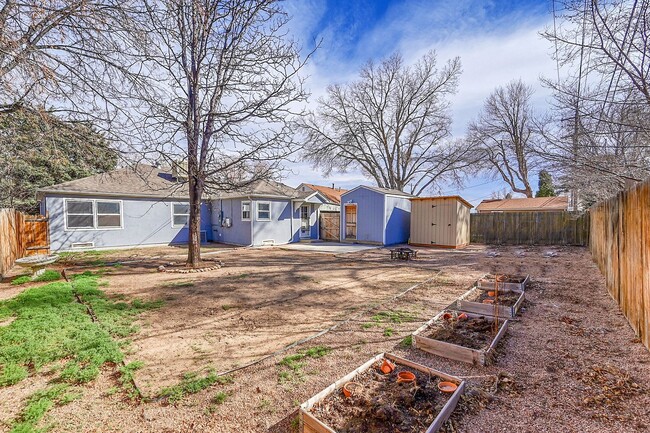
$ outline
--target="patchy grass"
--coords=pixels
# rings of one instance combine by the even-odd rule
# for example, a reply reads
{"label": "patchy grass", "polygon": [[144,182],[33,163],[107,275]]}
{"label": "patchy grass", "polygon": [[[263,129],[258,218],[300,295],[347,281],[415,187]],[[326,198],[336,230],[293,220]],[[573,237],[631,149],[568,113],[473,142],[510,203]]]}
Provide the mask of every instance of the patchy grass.
{"label": "patchy grass", "polygon": [[234,379],[230,376],[217,376],[214,371],[209,371],[207,375],[201,376],[196,372],[189,372],[184,374],[180,383],[176,385],[162,389],[159,394],[160,397],[166,397],[170,403],[178,402],[188,395],[197,393],[215,384],[219,384],[223,385],[232,383]]}
{"label": "patchy grass", "polygon": [[10,284],[13,285],[22,285],[28,283],[32,281],[31,276],[27,275],[23,275],[13,279]]}
{"label": "patchy grass", "polygon": [[57,271],[52,269],[47,269],[40,275],[33,279],[33,281],[38,282],[51,282],[60,280],[62,278],[61,274]]}
{"label": "patchy grass", "polygon": [[412,345],[412,335],[409,335],[400,341],[400,346],[406,348],[411,347]]}
{"label": "patchy grass", "polygon": [[134,384],[134,374],[137,370],[141,369],[145,364],[141,361],[133,361],[119,368],[119,372],[120,374],[119,381],[122,388],[126,393],[129,399],[134,400],[139,399],[141,396],[138,390]]}
{"label": "patchy grass", "polygon": [[400,324],[404,322],[414,321],[414,317],[411,313],[403,311],[381,311],[371,317],[372,321],[376,323],[389,323]]}
{"label": "patchy grass", "polygon": [[33,433],[42,432],[47,429],[36,429],[38,423],[52,407],[64,405],[79,398],[81,394],[71,389],[68,384],[59,383],[42,390],[36,392],[29,397],[26,405],[12,425],[10,433]]}
{"label": "patchy grass", "polygon": [[[0,386],[10,386],[18,383],[30,375],[38,373],[59,360],[65,362],[60,369],[50,369],[49,373],[54,374],[51,387],[36,392],[28,398],[27,405],[13,424],[13,432],[34,432],[38,422],[51,407],[71,401],[73,395],[68,392],[69,385],[86,383],[95,379],[104,363],[120,363],[124,356],[122,350],[126,343],[117,339],[129,335],[138,330],[132,324],[138,314],[145,310],[158,307],[161,303],[136,301],[130,303],[111,300],[99,288],[98,275],[88,272],[74,277],[71,282],[54,282],[44,285],[30,288],[13,298],[0,302],[0,320],[11,316],[15,319],[8,325],[0,328]],[[95,312],[99,322],[93,322],[87,311],[87,305]],[[131,375],[135,366],[131,365],[128,370]],[[77,295],[84,303],[77,302]]]}
{"label": "patchy grass", "polygon": [[223,404],[226,400],[228,396],[228,394],[222,391],[220,391],[213,397],[212,401],[213,403],[218,405]]}
{"label": "patchy grass", "polygon": [[390,328],[385,328],[383,332],[383,336],[386,337],[391,337],[393,335],[394,331],[393,329],[389,327]]}
{"label": "patchy grass", "polygon": [[175,282],[171,282],[164,285],[162,286],[165,287],[179,287],[177,288],[186,287],[191,287],[195,285],[195,281],[177,281]]}
{"label": "patchy grass", "polygon": [[304,376],[302,369],[307,365],[306,360],[309,358],[320,358],[330,353],[332,349],[326,346],[316,346],[304,350],[292,355],[288,355],[279,362],[278,365],[288,368],[288,370],[283,370],[278,373],[278,381],[281,383],[292,382],[297,380],[301,380]]}

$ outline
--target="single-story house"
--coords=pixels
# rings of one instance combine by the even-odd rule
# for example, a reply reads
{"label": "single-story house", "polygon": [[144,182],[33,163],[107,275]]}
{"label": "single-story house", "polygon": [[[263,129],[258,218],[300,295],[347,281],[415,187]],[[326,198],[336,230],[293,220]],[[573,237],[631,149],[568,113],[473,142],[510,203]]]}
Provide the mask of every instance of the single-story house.
{"label": "single-story house", "polygon": [[477,213],[505,212],[547,212],[568,211],[568,196],[557,196],[555,197],[523,198],[501,199],[497,199],[483,200],[476,208]]}
{"label": "single-story house", "polygon": [[410,215],[411,205],[410,198],[415,196],[396,190],[362,185],[343,193],[341,197],[341,241],[382,245],[390,245],[408,242],[410,231]]}
{"label": "single-story house", "polygon": [[[175,177],[171,170],[138,164],[135,168],[124,168],[44,188],[38,192],[41,203],[41,214],[49,214],[50,245],[53,251],[71,250],[79,248],[112,248],[153,245],[183,244],[189,241],[189,199],[186,183]],[[240,191],[205,197],[201,205],[201,228],[202,242],[212,241],[242,245],[284,244],[301,240],[318,238],[318,208],[328,200],[318,192],[302,192],[278,182],[260,181]]]}

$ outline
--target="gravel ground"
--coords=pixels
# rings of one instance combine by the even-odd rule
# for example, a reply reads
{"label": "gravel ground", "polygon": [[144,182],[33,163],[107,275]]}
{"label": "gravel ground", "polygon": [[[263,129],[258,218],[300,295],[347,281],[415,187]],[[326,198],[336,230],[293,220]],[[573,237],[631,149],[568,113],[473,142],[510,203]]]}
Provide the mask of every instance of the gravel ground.
{"label": "gravel ground", "polygon": [[[161,372],[142,372],[152,390],[166,381],[178,380],[177,372],[197,363],[181,356],[188,351],[177,340],[197,341],[201,333],[214,332],[220,325],[251,338],[252,343],[242,345],[246,359],[268,353],[290,341],[343,320],[350,321],[300,347],[235,373],[231,384],[213,386],[178,402],[132,403],[119,393],[107,395],[116,384],[115,369],[108,366],[98,380],[83,388],[83,398],[49,412],[43,425],[52,424],[54,432],[105,432],[122,431],[155,432],[294,432],[298,405],[376,354],[386,350],[439,370],[464,377],[470,386],[447,427],[448,431],[540,431],[620,432],[645,431],[650,427],[650,354],[639,342],[605,289],[604,281],[585,248],[491,248],[476,246],[457,251],[419,249],[418,260],[407,263],[386,262],[386,250],[370,250],[338,257],[320,254],[318,260],[304,253],[270,250],[237,250],[226,254],[226,282],[218,284],[205,274],[196,274],[199,282],[190,287],[161,286],[178,278],[142,272],[134,276],[126,268],[108,277],[110,294],[171,297],[165,308],[143,318],[143,330],[133,345],[132,359],[150,358]],[[472,281],[485,273],[530,273],[532,281],[522,314],[513,322],[499,348],[496,363],[485,368],[451,361],[402,346],[401,340],[467,290]],[[320,358],[303,360],[306,364],[294,373],[279,363],[284,356],[315,345],[329,346],[333,352]],[[221,304],[241,300],[237,313],[252,317],[258,328],[230,326]],[[229,353],[218,339],[204,344],[211,351],[205,363],[232,365]],[[389,298],[433,274],[437,276],[398,298],[365,313],[368,306]],[[214,317],[196,319],[190,312],[207,308],[221,309]],[[294,279],[319,270],[318,284]],[[219,391],[228,394],[224,403],[218,405],[212,400]],[[146,352],[149,339],[161,348],[156,352]],[[549,249],[559,252],[553,259],[542,256]],[[256,275],[255,262],[269,267]],[[6,397],[11,388],[0,389],[0,402]],[[0,406],[4,420],[11,407]],[[370,277],[383,270],[387,278]],[[294,277],[288,294],[283,287]],[[217,288],[237,286],[230,293]],[[307,289],[307,296],[289,297]],[[210,331],[199,326],[207,320]],[[247,278],[230,280],[247,273]]]}

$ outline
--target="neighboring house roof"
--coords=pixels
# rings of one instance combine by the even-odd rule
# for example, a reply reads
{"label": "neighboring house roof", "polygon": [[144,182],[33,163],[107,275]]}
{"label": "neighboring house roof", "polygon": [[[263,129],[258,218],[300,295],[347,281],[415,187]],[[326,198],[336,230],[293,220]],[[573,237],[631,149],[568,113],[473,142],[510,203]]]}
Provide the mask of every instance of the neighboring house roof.
{"label": "neighboring house roof", "polygon": [[474,206],[466,200],[461,197],[462,196],[456,195],[452,195],[448,196],[444,196],[424,197],[415,197],[411,198],[412,202],[414,200],[436,200],[453,199],[457,200],[461,202],[470,208],[473,208]]}
{"label": "neighboring house roof", "polygon": [[382,194],[389,195],[409,197],[415,197],[414,195],[407,193],[394,189],[390,189],[373,186],[364,185],[360,185],[342,194],[343,195],[347,194],[356,190],[362,188],[368,189]]}
{"label": "neighboring house roof", "polygon": [[[100,174],[47,187],[39,190],[39,195],[78,195],[124,197],[143,197],[189,199],[187,183],[178,182],[168,169],[158,168],[147,165],[139,164],[134,167],[123,168]],[[304,198],[315,193],[311,192],[302,192],[281,183],[267,180],[260,180],[233,192],[212,195],[206,194],[206,199],[213,198],[228,198],[256,196],[261,197]]]}
{"label": "neighboring house roof", "polygon": [[568,209],[568,197],[564,196],[559,196],[555,197],[523,198],[488,200],[483,200],[476,208],[478,212],[489,212],[538,211],[560,211]]}
{"label": "neighboring house roof", "polygon": [[303,185],[315,191],[319,192],[331,202],[329,203],[340,204],[341,200],[341,195],[349,190],[346,189],[334,188],[324,186],[304,183],[300,185]]}

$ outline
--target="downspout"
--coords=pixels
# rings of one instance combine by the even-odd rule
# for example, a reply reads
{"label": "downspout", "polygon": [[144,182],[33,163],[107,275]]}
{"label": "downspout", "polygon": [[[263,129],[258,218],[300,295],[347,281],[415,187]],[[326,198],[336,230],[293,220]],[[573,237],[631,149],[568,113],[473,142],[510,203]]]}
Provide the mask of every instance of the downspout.
{"label": "downspout", "polygon": [[254,204],[251,196],[246,197],[248,198],[250,205],[250,217],[251,215],[250,222],[251,239],[249,247],[253,247],[254,245]]}

